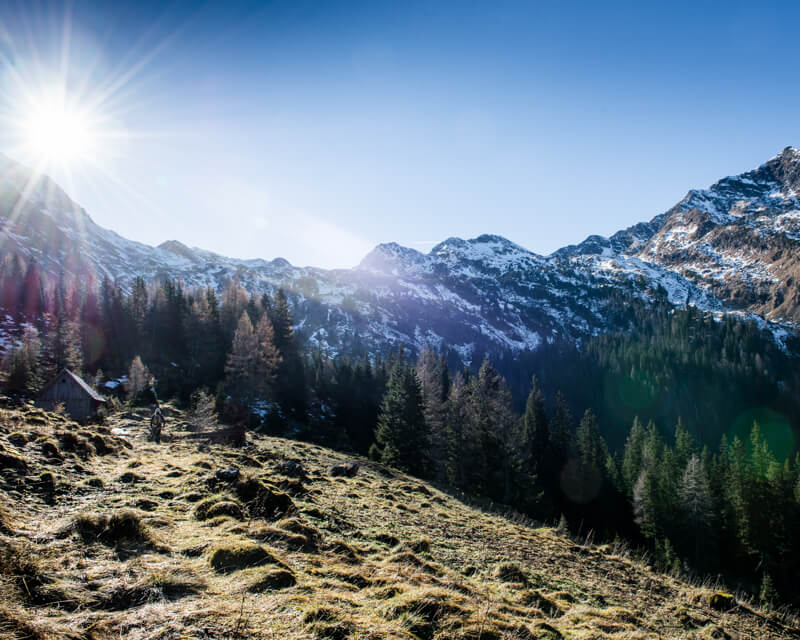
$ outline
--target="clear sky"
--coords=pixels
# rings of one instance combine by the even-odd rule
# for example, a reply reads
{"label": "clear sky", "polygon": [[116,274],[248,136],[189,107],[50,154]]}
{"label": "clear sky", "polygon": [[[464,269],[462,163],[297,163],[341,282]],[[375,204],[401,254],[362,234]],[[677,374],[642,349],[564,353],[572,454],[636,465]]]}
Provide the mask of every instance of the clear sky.
{"label": "clear sky", "polygon": [[797,38],[800,2],[503,2],[387,1],[351,2],[289,0],[276,2],[45,2],[0,0],[0,152],[32,165],[37,155],[19,139],[20,116],[32,107],[19,94],[37,95],[55,83],[63,84],[74,103],[91,106],[95,140],[91,155],[47,168],[98,223],[149,245],[172,239],[235,257],[283,257],[297,265],[352,267],[378,242],[394,241],[425,251],[445,237],[498,233],[543,254],[596,232],[605,235],[664,211],[691,189],[758,165],[788,145],[800,145],[800,49]]}

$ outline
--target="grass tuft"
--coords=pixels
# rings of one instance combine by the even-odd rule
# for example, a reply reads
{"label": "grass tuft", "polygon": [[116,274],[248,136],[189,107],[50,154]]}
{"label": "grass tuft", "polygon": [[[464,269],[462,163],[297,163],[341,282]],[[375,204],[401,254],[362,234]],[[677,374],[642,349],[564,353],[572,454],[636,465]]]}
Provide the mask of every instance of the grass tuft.
{"label": "grass tuft", "polygon": [[241,543],[237,545],[225,545],[216,547],[209,552],[209,563],[218,573],[229,573],[247,568],[273,564],[283,567],[283,563],[267,549],[260,545],[248,543]]}
{"label": "grass tuft", "polygon": [[289,588],[295,586],[297,582],[295,576],[291,571],[281,568],[269,569],[260,574],[257,578],[249,583],[247,589],[251,593],[262,593],[268,591],[279,590]]}
{"label": "grass tuft", "polygon": [[494,576],[503,582],[527,584],[529,579],[525,571],[517,563],[511,562],[503,562],[496,566],[494,572]]}
{"label": "grass tuft", "polygon": [[115,545],[123,542],[142,543],[152,543],[152,539],[148,529],[144,524],[138,512],[131,510],[123,510],[110,514],[82,514],[76,517],[73,523],[74,530],[87,542],[98,541],[108,545]]}

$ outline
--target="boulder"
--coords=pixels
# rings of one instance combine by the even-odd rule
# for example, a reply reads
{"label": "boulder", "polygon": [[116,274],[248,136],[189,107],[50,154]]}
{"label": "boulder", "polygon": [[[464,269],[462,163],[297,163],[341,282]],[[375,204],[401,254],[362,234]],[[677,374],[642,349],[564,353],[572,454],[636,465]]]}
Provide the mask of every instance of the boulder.
{"label": "boulder", "polygon": [[215,476],[218,480],[231,483],[237,481],[240,476],[240,469],[233,467],[216,471]]}

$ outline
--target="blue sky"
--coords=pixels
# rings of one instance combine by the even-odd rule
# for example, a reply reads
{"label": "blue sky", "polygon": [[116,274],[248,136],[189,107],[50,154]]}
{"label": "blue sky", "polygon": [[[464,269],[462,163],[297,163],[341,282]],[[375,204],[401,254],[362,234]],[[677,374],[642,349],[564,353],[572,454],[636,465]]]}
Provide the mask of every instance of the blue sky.
{"label": "blue sky", "polygon": [[7,1],[0,4],[0,150],[27,164],[37,160],[17,144],[12,122],[1,115],[15,110],[20,80],[38,87],[62,80],[79,101],[96,102],[104,135],[93,161],[48,168],[98,223],[149,245],[172,239],[236,257],[284,257],[298,265],[353,267],[376,243],[393,241],[425,251],[445,237],[499,233],[536,252],[547,253],[596,232],[605,235],[664,211],[691,189],[756,166],[788,145],[800,145],[797,27],[800,11],[798,3],[704,2],[342,2],[75,3]]}

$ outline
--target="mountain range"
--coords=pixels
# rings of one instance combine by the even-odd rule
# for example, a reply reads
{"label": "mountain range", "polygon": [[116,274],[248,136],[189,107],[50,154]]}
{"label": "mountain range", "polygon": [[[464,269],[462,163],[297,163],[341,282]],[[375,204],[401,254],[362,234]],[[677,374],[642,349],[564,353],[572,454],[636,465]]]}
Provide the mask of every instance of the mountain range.
{"label": "mountain range", "polygon": [[0,154],[0,268],[7,268],[13,256],[37,263],[48,276],[98,284],[106,276],[127,289],[137,275],[149,280],[180,279],[186,288],[211,287],[221,291],[234,281],[256,296],[283,288],[292,302],[297,332],[310,343],[337,354],[357,345],[370,349],[402,344],[417,350],[425,344],[450,347],[466,362],[487,352],[535,350],[542,342],[578,341],[587,336],[624,328],[614,312],[627,296],[666,301],[677,307],[689,305],[720,315],[733,314],[749,317],[772,331],[779,341],[800,322],[800,150],[788,147],[756,169],[720,180],[707,189],[694,189],[668,211],[607,237],[593,236],[543,257],[497,235],[482,235],[473,239],[447,238],[426,254],[392,243],[378,245],[355,268],[330,270],[293,266],[285,260],[233,259],[171,240],[155,247],[129,240],[99,225],[55,183]]}

